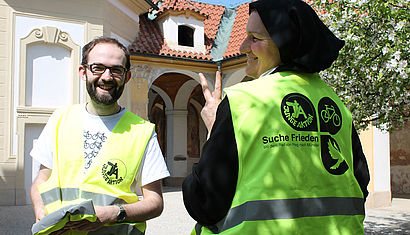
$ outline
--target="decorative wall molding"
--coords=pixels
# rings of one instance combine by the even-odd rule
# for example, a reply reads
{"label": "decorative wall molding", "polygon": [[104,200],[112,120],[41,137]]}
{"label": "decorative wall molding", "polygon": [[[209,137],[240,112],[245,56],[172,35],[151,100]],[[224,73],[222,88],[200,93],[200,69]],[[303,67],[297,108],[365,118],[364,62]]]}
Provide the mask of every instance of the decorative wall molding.
{"label": "decorative wall molding", "polygon": [[151,75],[153,68],[150,66],[146,64],[132,64],[130,69],[132,73],[132,77],[138,78],[142,78],[148,80],[151,76]]}
{"label": "decorative wall molding", "polygon": [[42,27],[42,29],[34,29],[31,34],[35,34],[34,35],[38,40],[43,41],[46,43],[59,44],[59,43],[63,44],[67,42],[70,38],[70,37],[67,33],[62,31],[57,28],[49,26],[45,26],[47,27]]}
{"label": "decorative wall molding", "polygon": [[132,77],[135,78],[139,78],[146,79],[148,82],[148,88],[150,88],[153,82],[162,74],[165,69],[163,68],[152,67],[152,66],[145,64],[131,64],[131,68],[130,69],[132,73]]}
{"label": "decorative wall molding", "polygon": [[25,101],[26,90],[27,68],[27,47],[33,44],[38,43],[51,44],[63,47],[70,51],[71,56],[71,84],[69,94],[71,94],[71,103],[79,103],[79,90],[80,92],[78,70],[80,58],[80,46],[73,41],[68,33],[61,30],[55,27],[49,26],[45,26],[45,27],[33,29],[26,37],[20,40],[20,67],[19,90],[19,97],[18,106],[26,106]]}

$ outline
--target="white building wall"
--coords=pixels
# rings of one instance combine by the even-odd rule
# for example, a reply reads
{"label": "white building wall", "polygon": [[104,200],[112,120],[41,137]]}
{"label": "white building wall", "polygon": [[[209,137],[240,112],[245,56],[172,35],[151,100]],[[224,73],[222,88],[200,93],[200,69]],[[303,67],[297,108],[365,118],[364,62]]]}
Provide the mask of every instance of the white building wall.
{"label": "white building wall", "polygon": [[71,58],[70,51],[60,46],[41,44],[35,44],[27,47],[27,59],[26,98],[25,100],[26,106],[37,107],[42,107],[53,108],[70,104],[70,90],[66,89],[71,85],[70,78],[70,66]]}
{"label": "white building wall", "polygon": [[[41,132],[42,128],[45,124],[29,124],[22,126],[18,126],[17,110],[22,103],[18,101],[22,91],[21,89],[20,82],[25,79],[25,98],[23,107],[42,108],[58,108],[72,103],[72,77],[78,76],[78,74],[73,74],[72,67],[72,63],[78,64],[80,58],[72,58],[71,51],[60,45],[41,42],[27,45],[25,56],[20,53],[21,45],[21,40],[27,37],[35,29],[41,29],[44,27],[54,27],[68,34],[75,44],[82,46],[84,44],[85,32],[85,24],[56,20],[50,18],[19,14],[15,15],[14,33],[13,38],[14,42],[13,61],[13,83],[14,89],[12,111],[13,130],[12,135],[12,155],[16,155],[18,160],[24,158],[24,178],[25,200],[19,195],[16,200],[20,203],[30,204],[29,190],[35,175],[37,176],[38,164],[33,162],[29,154],[32,147]],[[24,151],[21,152],[17,149],[22,142],[18,140],[18,128],[24,128]],[[21,67],[25,69],[25,78],[21,77]],[[80,88],[80,97],[84,96],[82,92]],[[24,156],[18,155],[24,152]]]}
{"label": "white building wall", "polygon": [[[37,107],[48,107],[52,106],[57,107],[67,104],[63,98],[56,103],[46,105],[47,99],[55,99],[56,95],[60,94],[65,94],[64,89],[59,83],[51,82],[47,82],[46,80],[60,79],[64,77],[70,76],[70,74],[60,70],[71,63],[67,61],[67,55],[62,48],[50,51],[47,51],[48,55],[44,54],[40,55],[42,49],[50,48],[50,46],[44,44],[35,46],[32,50],[27,50],[28,53],[27,58],[32,58],[36,66],[35,70],[35,74],[31,74],[36,88],[40,88],[42,90],[36,90],[34,94],[43,94],[41,98],[33,98]],[[12,155],[16,155],[17,151],[17,142],[16,120],[17,114],[16,110],[18,106],[20,67],[20,40],[28,36],[33,29],[40,28],[44,26],[50,26],[55,27],[69,34],[73,41],[78,45],[83,46],[85,37],[84,24],[66,22],[23,15],[15,15],[14,38],[14,43],[13,62],[14,66],[13,81],[14,88],[13,99],[13,142]],[[43,86],[37,82],[44,82]],[[83,97],[83,95],[80,91],[80,96]],[[52,66],[58,64],[58,67]]]}
{"label": "white building wall", "polygon": [[390,152],[389,133],[382,131],[377,128],[373,128],[374,144],[374,188],[375,192],[390,192],[391,188],[390,187]]}
{"label": "white building wall", "polygon": [[366,157],[370,174],[370,182],[368,186],[369,195],[366,201],[366,208],[373,208],[390,206],[391,205],[390,158],[390,146],[389,133],[381,130],[371,125],[368,128],[360,133],[360,137],[363,150]]}

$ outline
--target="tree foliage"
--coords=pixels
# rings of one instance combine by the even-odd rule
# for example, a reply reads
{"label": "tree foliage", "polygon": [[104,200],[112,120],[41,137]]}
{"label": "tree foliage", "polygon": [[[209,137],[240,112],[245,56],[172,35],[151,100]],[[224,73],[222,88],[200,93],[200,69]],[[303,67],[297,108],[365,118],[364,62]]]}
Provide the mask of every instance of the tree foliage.
{"label": "tree foliage", "polygon": [[321,73],[322,78],[333,88],[352,112],[356,128],[363,129],[371,122],[379,128],[390,131],[402,125],[409,117],[409,98],[410,84],[409,74],[410,70],[408,65],[410,36],[409,27],[409,0],[324,0],[315,2],[313,6],[327,26],[340,38],[346,42],[337,59],[330,68]]}

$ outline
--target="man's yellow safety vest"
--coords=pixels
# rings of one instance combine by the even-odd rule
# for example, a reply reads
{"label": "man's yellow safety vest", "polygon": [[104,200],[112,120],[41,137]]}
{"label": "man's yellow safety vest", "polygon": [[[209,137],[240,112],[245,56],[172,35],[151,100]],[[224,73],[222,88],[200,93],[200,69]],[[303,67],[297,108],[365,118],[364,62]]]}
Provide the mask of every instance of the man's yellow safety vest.
{"label": "man's yellow safety vest", "polygon": [[[118,204],[133,203],[139,200],[135,192],[131,192],[131,186],[140,167],[145,149],[154,129],[154,125],[146,121],[127,110],[113,129],[111,134],[103,145],[88,171],[84,172],[83,141],[83,105],[74,105],[67,108],[57,110],[50,119],[54,128],[54,135],[53,167],[51,176],[46,182],[37,186],[49,216],[63,213],[64,217],[59,223],[49,226],[36,226],[41,229],[38,234],[47,234],[63,227],[66,222],[85,219],[95,222],[96,218],[93,206],[102,206]],[[111,224],[89,234],[144,234],[146,223],[129,223]],[[87,234],[87,232],[69,231],[69,234]],[[78,205],[84,205],[88,205],[78,210]],[[56,220],[55,217],[47,220]],[[75,211],[74,215],[70,211]],[[65,215],[69,215],[66,219]]]}

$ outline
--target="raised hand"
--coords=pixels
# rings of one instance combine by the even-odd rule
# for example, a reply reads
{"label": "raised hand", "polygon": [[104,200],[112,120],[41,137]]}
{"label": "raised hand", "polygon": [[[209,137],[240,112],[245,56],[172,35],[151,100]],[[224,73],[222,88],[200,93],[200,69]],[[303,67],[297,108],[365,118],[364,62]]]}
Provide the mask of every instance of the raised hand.
{"label": "raised hand", "polygon": [[206,78],[202,73],[198,73],[201,80],[202,91],[206,101],[204,106],[202,110],[201,111],[201,116],[208,130],[208,139],[210,134],[211,130],[216,118],[216,114],[217,108],[221,100],[222,89],[221,88],[221,75],[219,71],[217,71],[216,74],[215,88],[213,92],[210,91]]}

